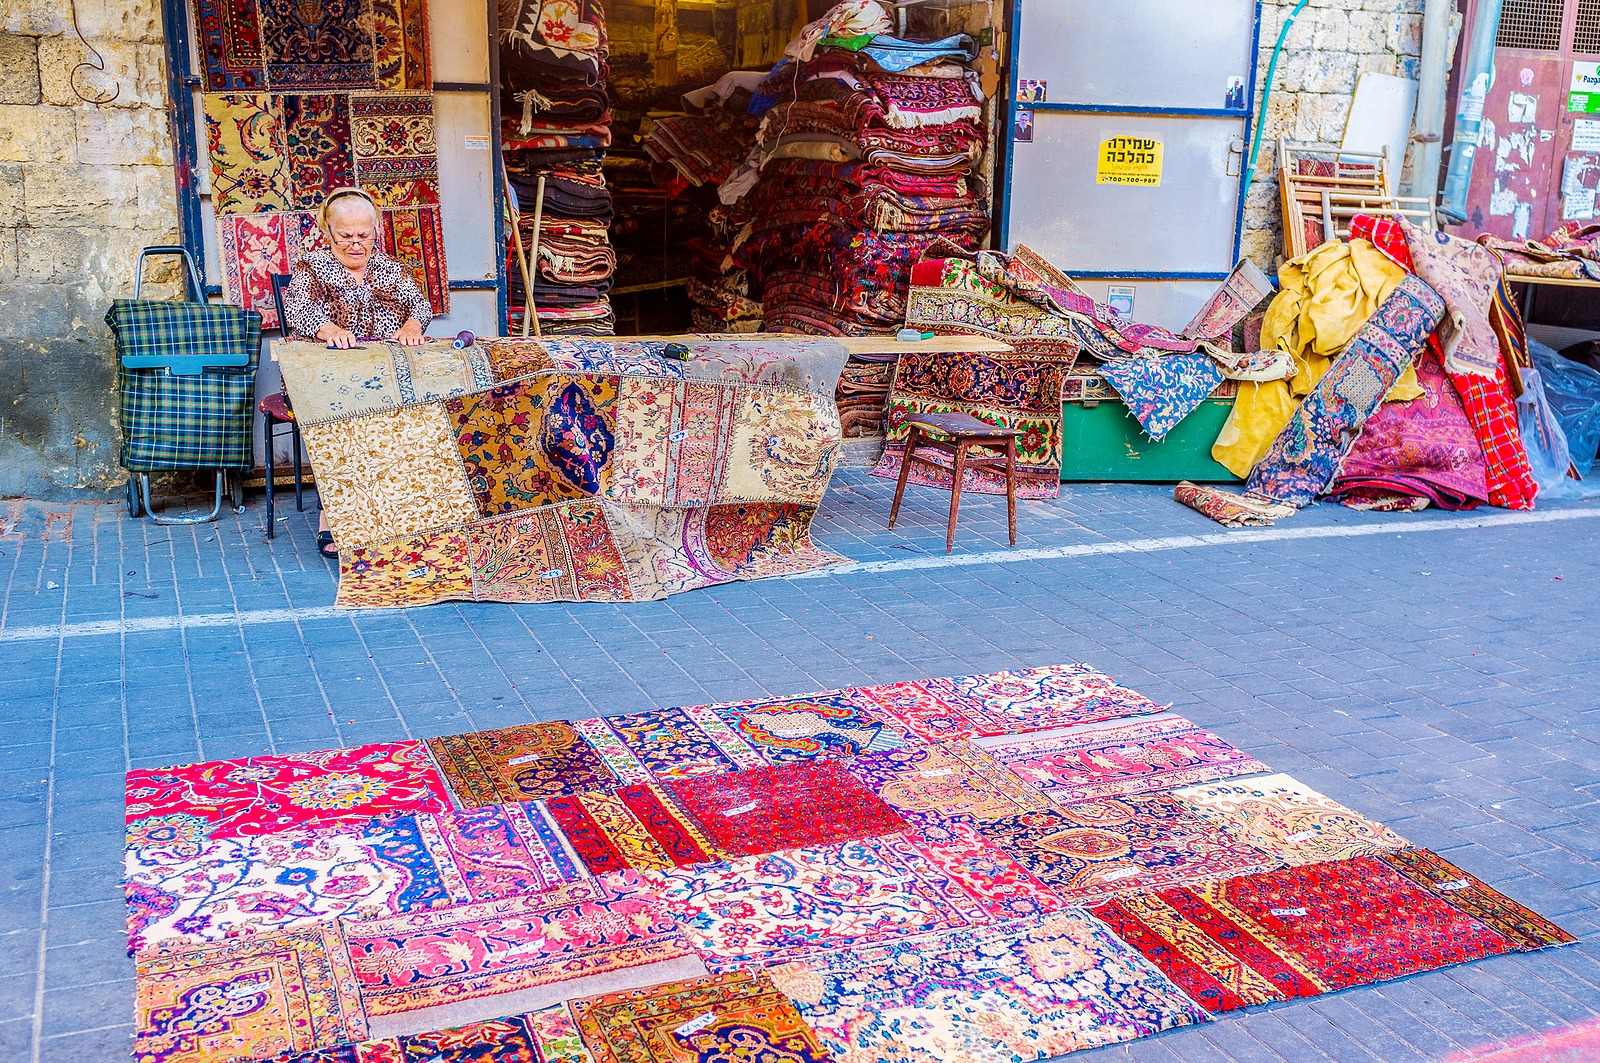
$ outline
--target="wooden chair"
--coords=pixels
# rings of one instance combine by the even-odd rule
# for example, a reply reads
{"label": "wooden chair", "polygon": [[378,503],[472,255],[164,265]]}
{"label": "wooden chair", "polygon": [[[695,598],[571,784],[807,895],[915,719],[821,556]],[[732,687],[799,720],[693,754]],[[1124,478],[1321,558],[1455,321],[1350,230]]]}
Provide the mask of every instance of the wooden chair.
{"label": "wooden chair", "polygon": [[[952,473],[951,498],[946,541],[946,554],[952,553],[964,473],[968,469],[986,469],[1003,470],[1006,482],[1009,543],[1016,544],[1016,506],[1015,477],[1016,437],[1021,434],[1019,430],[998,427],[964,413],[916,414],[908,420],[909,436],[897,483],[888,526],[891,530],[895,525],[911,465],[915,463]],[[949,456],[952,463],[949,468],[917,454],[923,447]],[[991,453],[970,455],[972,448],[981,448]]]}

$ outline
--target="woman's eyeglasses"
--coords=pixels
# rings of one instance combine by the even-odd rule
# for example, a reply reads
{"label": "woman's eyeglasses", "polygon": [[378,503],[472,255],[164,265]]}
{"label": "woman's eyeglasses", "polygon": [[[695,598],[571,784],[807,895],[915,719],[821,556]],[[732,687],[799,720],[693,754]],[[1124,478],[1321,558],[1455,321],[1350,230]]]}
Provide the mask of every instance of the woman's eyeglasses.
{"label": "woman's eyeglasses", "polygon": [[371,231],[361,233],[335,233],[331,234],[334,243],[344,246],[358,246],[372,242],[375,236]]}

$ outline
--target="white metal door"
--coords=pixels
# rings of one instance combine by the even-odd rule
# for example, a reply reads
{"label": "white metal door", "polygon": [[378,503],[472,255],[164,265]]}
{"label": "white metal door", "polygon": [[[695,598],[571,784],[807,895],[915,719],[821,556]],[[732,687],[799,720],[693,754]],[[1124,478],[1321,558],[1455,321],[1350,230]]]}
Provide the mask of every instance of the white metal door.
{"label": "white metal door", "polygon": [[[1018,0],[1014,11],[1005,195],[999,238],[1008,249],[1026,242],[1075,277],[1200,280],[1224,277],[1238,256],[1242,156],[1249,131],[1259,20],[1258,0]],[[1132,168],[1118,165],[1128,144],[1149,148]]]}

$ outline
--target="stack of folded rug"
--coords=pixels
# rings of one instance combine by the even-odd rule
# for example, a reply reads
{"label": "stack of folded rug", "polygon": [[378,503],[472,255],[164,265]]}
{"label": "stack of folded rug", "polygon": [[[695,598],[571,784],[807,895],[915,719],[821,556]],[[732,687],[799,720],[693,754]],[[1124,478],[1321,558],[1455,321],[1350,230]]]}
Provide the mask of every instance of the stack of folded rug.
{"label": "stack of folded rug", "polygon": [[[519,234],[525,253],[531,254],[537,237],[532,299],[543,335],[591,335],[612,333],[615,321],[607,298],[616,264],[609,236],[614,205],[599,163],[611,141],[611,115],[606,87],[608,46],[604,12],[599,0],[559,4],[523,0],[501,7],[502,139],[507,175],[519,205]],[[512,304],[526,306],[528,292],[514,258],[509,272]],[[545,178],[542,211],[535,225],[539,178]]]}
{"label": "stack of folded rug", "polygon": [[895,361],[868,362],[852,357],[842,373],[836,394],[844,437],[851,438],[876,435],[882,433],[885,410],[895,368]]}
{"label": "stack of folded rug", "polygon": [[763,113],[754,154],[724,183],[722,198],[747,210],[752,219],[740,232],[733,248],[733,263],[749,272],[769,330],[853,336],[894,330],[903,322],[911,266],[937,241],[972,250],[981,244],[989,225],[985,199],[968,173],[986,150],[982,93],[968,65],[975,52],[965,35],[928,43],[904,41],[883,34],[889,22],[875,3],[864,2],[848,26],[829,26],[819,38],[805,33],[756,91],[754,107]]}
{"label": "stack of folded rug", "polygon": [[[750,218],[747,204],[722,205],[714,196],[722,184],[742,165],[754,142],[758,121],[748,113],[752,93],[736,86],[722,96],[715,93],[719,85],[684,95],[685,106],[692,106],[698,96],[704,108],[655,116],[645,143],[646,154],[656,163],[656,179],[670,198],[699,207],[691,221],[693,231],[684,235],[673,257],[679,269],[687,268],[686,294],[691,305],[692,329],[712,333],[754,333],[762,327],[762,305],[752,297],[748,271],[727,265],[732,242]],[[730,74],[722,82],[734,81],[752,75]]]}

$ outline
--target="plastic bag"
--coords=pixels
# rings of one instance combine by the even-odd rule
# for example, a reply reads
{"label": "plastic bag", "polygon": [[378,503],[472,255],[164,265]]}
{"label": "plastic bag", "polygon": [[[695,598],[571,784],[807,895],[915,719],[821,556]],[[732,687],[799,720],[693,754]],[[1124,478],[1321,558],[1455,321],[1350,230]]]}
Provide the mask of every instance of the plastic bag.
{"label": "plastic bag", "polygon": [[1600,483],[1579,481],[1568,478],[1567,473],[1571,463],[1569,446],[1561,425],[1547,400],[1541,373],[1535,368],[1522,368],[1521,373],[1524,391],[1516,400],[1519,428],[1534,478],[1538,485],[1538,500],[1576,499],[1600,496]]}
{"label": "plastic bag", "polygon": [[1581,473],[1589,477],[1600,447],[1600,373],[1581,363],[1565,357],[1544,344],[1530,340],[1530,353],[1543,383],[1545,398],[1565,433],[1571,459]]}
{"label": "plastic bag", "polygon": [[1516,399],[1518,424],[1534,478],[1538,484],[1540,497],[1558,492],[1570,464],[1570,455],[1566,438],[1545,397],[1541,376],[1537,369],[1523,368],[1521,373],[1524,392]]}

